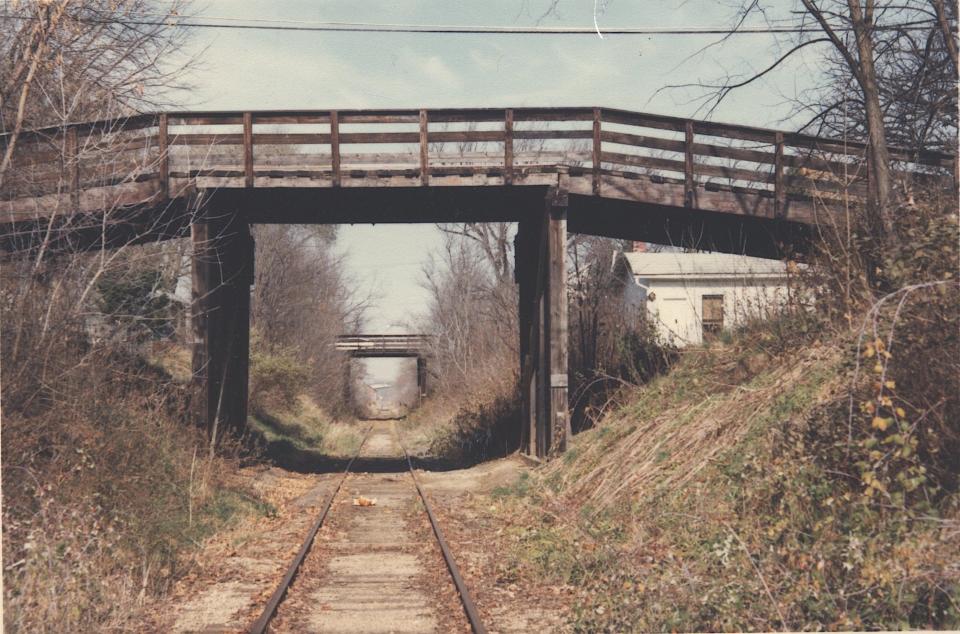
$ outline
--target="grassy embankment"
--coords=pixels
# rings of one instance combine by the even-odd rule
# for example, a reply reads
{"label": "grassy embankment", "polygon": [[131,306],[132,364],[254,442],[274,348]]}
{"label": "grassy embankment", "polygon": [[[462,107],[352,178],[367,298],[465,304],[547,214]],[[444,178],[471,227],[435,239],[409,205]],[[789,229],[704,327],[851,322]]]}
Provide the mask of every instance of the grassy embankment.
{"label": "grassy embankment", "polygon": [[[573,586],[577,599],[570,625],[575,631],[692,631],[846,629],[959,626],[960,619],[960,519],[956,489],[949,473],[956,465],[949,420],[941,427],[909,405],[906,384],[916,360],[903,362],[871,341],[857,353],[854,337],[818,339],[809,329],[784,346],[768,328],[704,348],[688,349],[670,373],[628,394],[627,404],[575,439],[568,454],[498,493],[497,512],[507,527],[500,546],[508,552],[503,578]],[[887,398],[874,407],[868,397],[881,382]],[[941,355],[956,352],[956,339],[948,331]],[[955,368],[943,388],[947,397],[958,383]],[[918,425],[931,426],[918,444]]]}
{"label": "grassy embankment", "polygon": [[[352,456],[359,447],[362,437],[362,428],[353,423],[336,419],[326,411],[307,393],[308,381],[306,371],[296,360],[282,352],[267,353],[255,347],[251,359],[251,387],[248,428],[259,444],[262,456],[282,467],[307,470],[322,467],[323,458]],[[155,355],[155,361],[180,380],[188,380],[191,372],[189,350],[181,347],[167,347]]]}
{"label": "grassy embankment", "polygon": [[239,448],[227,447],[211,457],[203,431],[188,425],[189,399],[186,385],[157,366],[129,356],[104,353],[66,371],[27,408],[3,413],[3,453],[4,627],[7,632],[68,632],[137,629],[139,607],[149,598],[163,594],[177,577],[192,569],[191,555],[205,539],[245,516],[269,514],[272,510],[237,478]]}
{"label": "grassy embankment", "polygon": [[519,400],[514,392],[511,375],[498,382],[490,382],[463,395],[443,395],[427,398],[419,408],[414,408],[398,426],[406,448],[412,455],[442,464],[468,466],[490,459],[502,457],[516,450],[519,442],[520,417]]}

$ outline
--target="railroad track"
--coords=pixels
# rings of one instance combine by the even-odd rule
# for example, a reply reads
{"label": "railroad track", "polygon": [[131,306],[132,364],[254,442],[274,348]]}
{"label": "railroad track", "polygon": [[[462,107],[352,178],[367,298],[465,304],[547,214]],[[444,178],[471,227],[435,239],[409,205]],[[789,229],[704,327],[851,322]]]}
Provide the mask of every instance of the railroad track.
{"label": "railroad track", "polygon": [[[347,481],[365,448],[368,444],[374,424],[366,430],[359,448],[350,460],[326,501],[320,513],[308,531],[304,541],[276,589],[266,604],[261,614],[248,631],[254,634],[260,634],[268,630],[282,603],[283,604],[294,581],[298,576],[320,530],[332,518],[335,501]],[[486,629],[480,619],[478,611],[454,559],[433,509],[416,476],[410,455],[393,432],[391,426],[390,438],[402,452],[402,458],[400,462],[405,464],[419,499],[432,529],[433,536],[446,564],[450,579],[455,587],[465,616],[474,634],[486,634]]]}

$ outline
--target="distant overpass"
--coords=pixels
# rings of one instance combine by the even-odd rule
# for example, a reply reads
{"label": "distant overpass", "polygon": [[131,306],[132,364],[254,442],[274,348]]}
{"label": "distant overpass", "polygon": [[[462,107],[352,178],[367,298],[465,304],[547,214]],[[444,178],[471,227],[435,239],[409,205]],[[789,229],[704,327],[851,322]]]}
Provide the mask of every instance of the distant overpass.
{"label": "distant overpass", "polygon": [[427,395],[427,360],[433,336],[424,334],[356,334],[338,336],[335,343],[335,348],[339,351],[345,352],[355,358],[393,358],[412,357],[417,359],[417,378],[418,392],[421,399]]}
{"label": "distant overpass", "polygon": [[336,338],[335,348],[339,351],[347,352],[354,357],[427,357],[432,336],[424,334],[358,334],[356,335],[341,335]]}

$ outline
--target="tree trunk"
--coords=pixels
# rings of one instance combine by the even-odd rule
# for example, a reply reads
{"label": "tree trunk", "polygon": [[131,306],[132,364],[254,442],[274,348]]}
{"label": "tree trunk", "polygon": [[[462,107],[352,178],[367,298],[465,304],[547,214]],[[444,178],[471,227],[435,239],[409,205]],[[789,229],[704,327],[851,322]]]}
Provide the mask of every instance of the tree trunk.
{"label": "tree trunk", "polygon": [[863,91],[869,147],[868,151],[870,187],[868,209],[870,229],[879,242],[895,238],[895,233],[891,206],[892,186],[892,177],[879,91],[874,62],[874,49],[872,37],[873,19],[873,0],[867,0],[866,14],[859,0],[848,0],[851,21],[856,39],[859,67],[852,69]]}

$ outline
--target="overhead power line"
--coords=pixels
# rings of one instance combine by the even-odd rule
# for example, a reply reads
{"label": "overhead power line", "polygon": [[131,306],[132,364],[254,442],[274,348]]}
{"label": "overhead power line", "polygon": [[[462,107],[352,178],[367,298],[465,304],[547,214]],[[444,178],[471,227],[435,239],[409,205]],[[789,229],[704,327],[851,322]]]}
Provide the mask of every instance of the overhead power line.
{"label": "overhead power line", "polygon": [[[177,26],[187,28],[322,32],[440,34],[461,35],[599,35],[594,26],[556,27],[471,26],[430,24],[426,25],[352,22],[328,22],[237,18],[210,16],[199,18],[188,18],[158,14],[143,14],[143,18],[113,18],[101,20],[94,17],[80,19],[92,23],[118,21],[130,25],[155,26]],[[670,36],[715,35],[736,36],[741,35],[790,34],[817,33],[817,27],[762,25],[733,28],[724,26],[695,26],[691,27],[663,26],[620,27],[599,28],[602,35],[666,35]],[[875,30],[914,30],[922,28],[923,21],[890,26],[875,26]],[[23,16],[4,14],[0,17],[22,20],[38,19],[34,16]],[[849,28],[838,27],[835,31],[849,31]]]}

